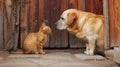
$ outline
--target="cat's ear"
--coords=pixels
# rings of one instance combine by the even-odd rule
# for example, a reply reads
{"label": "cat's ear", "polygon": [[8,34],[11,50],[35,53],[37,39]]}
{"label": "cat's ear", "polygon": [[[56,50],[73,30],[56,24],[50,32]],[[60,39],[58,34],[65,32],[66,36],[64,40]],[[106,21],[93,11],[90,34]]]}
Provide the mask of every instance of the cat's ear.
{"label": "cat's ear", "polygon": [[43,21],[42,26],[46,26],[46,23],[44,22]]}

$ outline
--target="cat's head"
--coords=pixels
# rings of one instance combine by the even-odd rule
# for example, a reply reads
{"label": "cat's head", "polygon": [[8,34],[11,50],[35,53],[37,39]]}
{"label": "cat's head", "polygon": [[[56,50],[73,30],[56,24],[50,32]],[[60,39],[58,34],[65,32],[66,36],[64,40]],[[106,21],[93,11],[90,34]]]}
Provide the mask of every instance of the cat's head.
{"label": "cat's head", "polygon": [[45,33],[49,33],[53,30],[43,22],[40,28],[40,31]]}

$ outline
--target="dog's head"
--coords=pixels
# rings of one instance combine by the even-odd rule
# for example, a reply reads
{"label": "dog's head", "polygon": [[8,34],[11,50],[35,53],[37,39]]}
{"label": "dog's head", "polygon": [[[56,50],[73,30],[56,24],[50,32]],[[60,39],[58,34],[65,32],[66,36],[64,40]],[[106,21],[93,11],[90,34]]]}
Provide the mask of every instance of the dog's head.
{"label": "dog's head", "polygon": [[57,24],[57,29],[62,30],[66,29],[67,27],[73,23],[75,22],[73,21],[75,21],[77,17],[77,13],[75,12],[78,10],[74,9],[67,9],[69,10],[65,10],[60,17],[60,18],[56,24]]}

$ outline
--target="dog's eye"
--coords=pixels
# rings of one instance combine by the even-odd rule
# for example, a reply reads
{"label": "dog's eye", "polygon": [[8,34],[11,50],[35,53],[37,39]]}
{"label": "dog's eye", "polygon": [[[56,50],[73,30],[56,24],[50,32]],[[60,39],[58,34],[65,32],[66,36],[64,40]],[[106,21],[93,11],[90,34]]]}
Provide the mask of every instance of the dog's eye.
{"label": "dog's eye", "polygon": [[63,16],[62,18],[61,16],[60,19],[64,20]]}

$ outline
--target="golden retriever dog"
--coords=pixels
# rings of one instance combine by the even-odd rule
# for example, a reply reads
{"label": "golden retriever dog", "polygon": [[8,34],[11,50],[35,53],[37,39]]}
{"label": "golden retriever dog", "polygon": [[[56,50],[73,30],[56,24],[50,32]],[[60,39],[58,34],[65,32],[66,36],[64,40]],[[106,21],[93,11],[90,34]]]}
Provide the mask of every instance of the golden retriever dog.
{"label": "golden retriever dog", "polygon": [[77,37],[81,39],[87,40],[88,42],[86,44],[86,51],[84,53],[88,55],[94,55],[94,53],[96,46],[101,50],[101,49],[104,50],[104,25],[105,27],[104,22],[104,17],[101,15],[97,15],[93,13],[81,11],[76,9],[67,9],[69,10],[65,10],[60,17],[60,18],[56,24],[57,24],[57,29],[61,30],[65,30],[66,29],[70,32],[74,33],[76,36]]}

